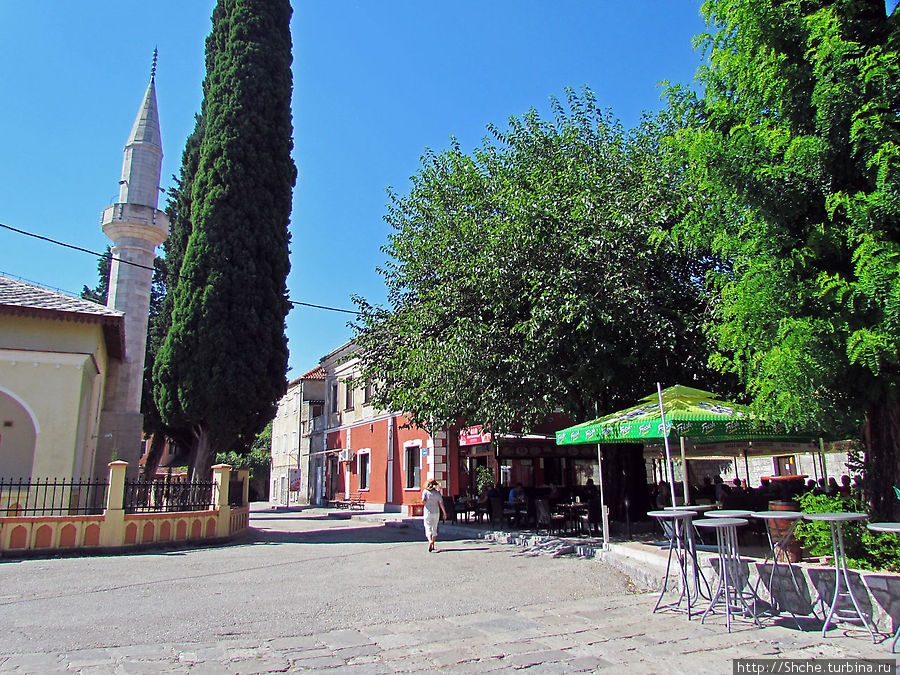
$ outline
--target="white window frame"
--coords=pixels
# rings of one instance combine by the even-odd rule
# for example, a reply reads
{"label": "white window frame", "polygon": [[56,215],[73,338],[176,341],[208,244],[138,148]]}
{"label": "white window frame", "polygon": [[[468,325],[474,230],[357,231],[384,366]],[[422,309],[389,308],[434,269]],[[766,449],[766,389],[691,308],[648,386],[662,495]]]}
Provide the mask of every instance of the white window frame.
{"label": "white window frame", "polygon": [[[358,479],[358,490],[362,492],[370,490],[371,464],[371,449],[365,448],[366,449],[361,449],[356,452],[356,467]],[[361,468],[363,462],[361,461],[364,455],[366,459],[365,464],[367,468],[364,475]],[[363,477],[365,477],[365,487],[363,487]]]}
{"label": "white window frame", "polygon": [[[404,444],[403,470],[404,478],[404,491],[418,491],[422,489],[421,484],[422,456],[421,454],[423,445],[421,440],[405,441]],[[414,473],[413,480],[414,485],[410,486],[410,480],[409,461],[410,453],[414,453],[416,460],[416,469]]]}

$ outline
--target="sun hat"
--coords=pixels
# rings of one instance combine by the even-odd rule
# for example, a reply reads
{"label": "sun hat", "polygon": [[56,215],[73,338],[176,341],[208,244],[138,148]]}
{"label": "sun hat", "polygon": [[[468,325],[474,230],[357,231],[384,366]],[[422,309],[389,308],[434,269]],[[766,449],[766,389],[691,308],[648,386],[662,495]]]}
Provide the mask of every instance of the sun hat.
{"label": "sun hat", "polygon": [[440,482],[436,479],[430,479],[426,484],[426,488],[438,487],[440,486]]}

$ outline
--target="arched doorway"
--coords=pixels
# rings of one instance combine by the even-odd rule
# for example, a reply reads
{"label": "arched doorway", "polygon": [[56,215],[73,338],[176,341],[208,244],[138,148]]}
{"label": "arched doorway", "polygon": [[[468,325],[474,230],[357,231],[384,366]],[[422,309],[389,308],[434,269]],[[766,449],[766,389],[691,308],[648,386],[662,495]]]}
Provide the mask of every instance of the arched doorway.
{"label": "arched doorway", "polygon": [[11,479],[23,478],[29,480],[31,476],[38,430],[34,415],[28,407],[10,392],[0,388],[0,478]]}

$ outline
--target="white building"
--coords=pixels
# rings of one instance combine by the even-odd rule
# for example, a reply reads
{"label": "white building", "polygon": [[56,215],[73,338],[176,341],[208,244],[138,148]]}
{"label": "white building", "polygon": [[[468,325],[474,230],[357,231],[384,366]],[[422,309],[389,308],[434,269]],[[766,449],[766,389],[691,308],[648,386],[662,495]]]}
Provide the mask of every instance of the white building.
{"label": "white building", "polygon": [[305,505],[311,503],[312,489],[310,482],[310,440],[314,418],[323,415],[325,392],[325,377],[323,368],[319,367],[290,382],[286,392],[279,402],[272,427],[270,504],[274,506]]}

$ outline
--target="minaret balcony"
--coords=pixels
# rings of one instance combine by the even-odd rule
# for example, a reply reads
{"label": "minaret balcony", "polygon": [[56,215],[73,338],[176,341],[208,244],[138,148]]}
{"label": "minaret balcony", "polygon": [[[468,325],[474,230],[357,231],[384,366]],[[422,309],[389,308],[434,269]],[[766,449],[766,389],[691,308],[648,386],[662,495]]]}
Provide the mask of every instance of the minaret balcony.
{"label": "minaret balcony", "polygon": [[130,203],[116,203],[106,208],[103,212],[101,222],[104,233],[115,243],[125,237],[146,241],[150,246],[151,250],[167,239],[169,232],[169,218],[164,212],[149,206]]}

